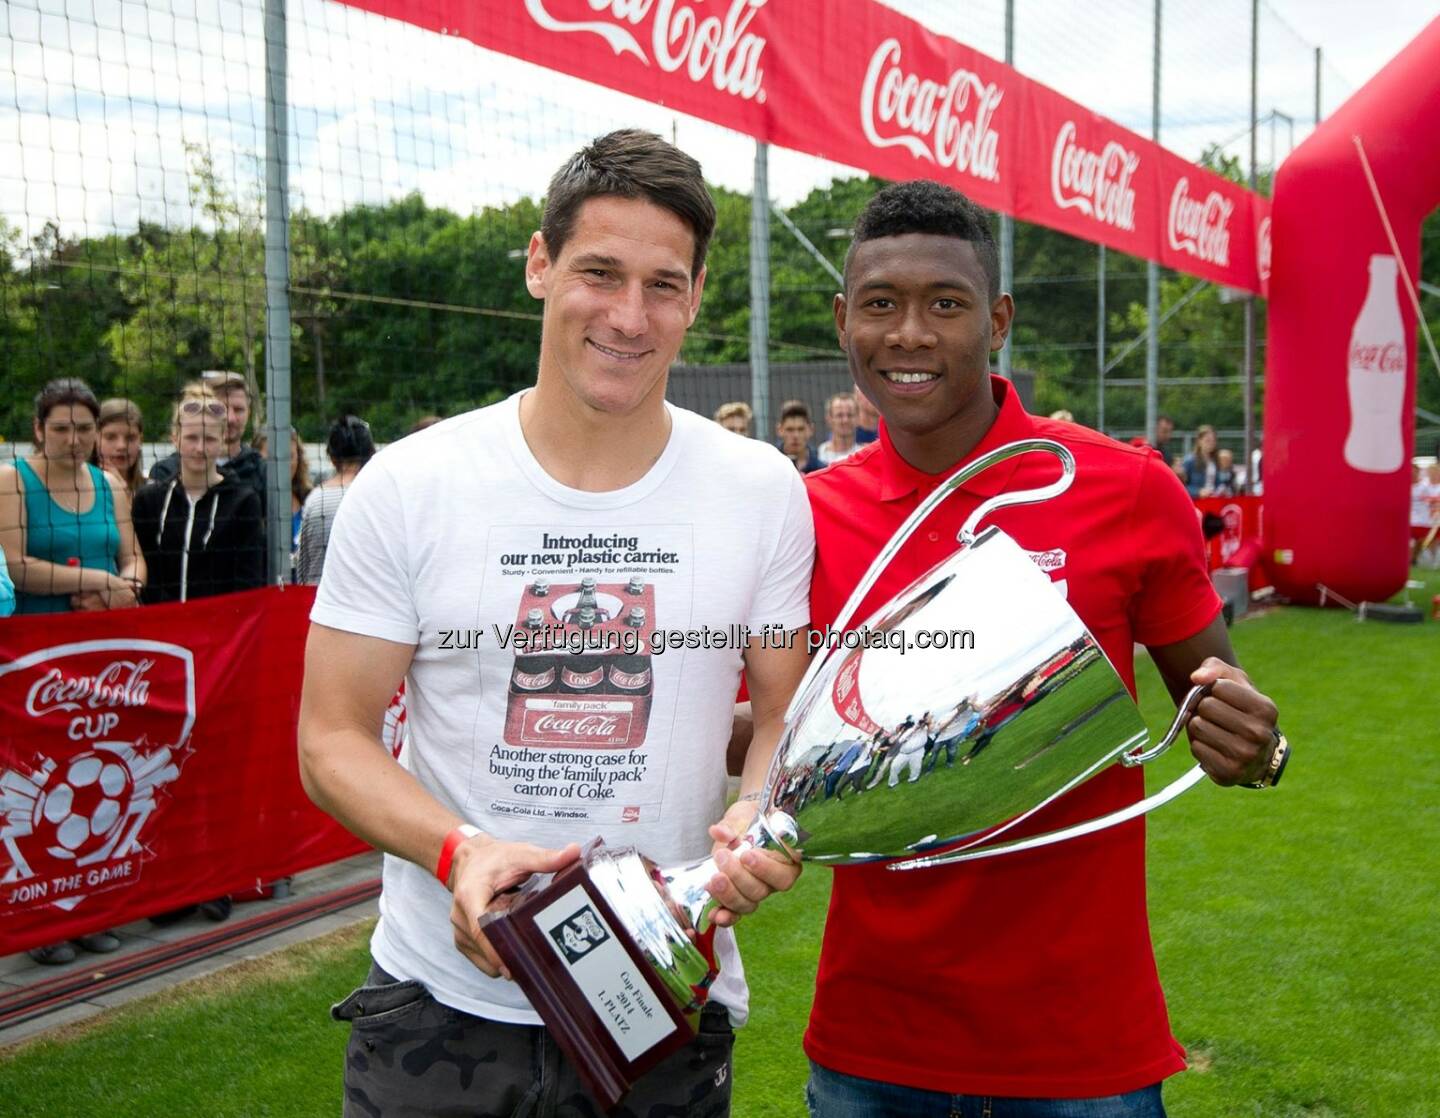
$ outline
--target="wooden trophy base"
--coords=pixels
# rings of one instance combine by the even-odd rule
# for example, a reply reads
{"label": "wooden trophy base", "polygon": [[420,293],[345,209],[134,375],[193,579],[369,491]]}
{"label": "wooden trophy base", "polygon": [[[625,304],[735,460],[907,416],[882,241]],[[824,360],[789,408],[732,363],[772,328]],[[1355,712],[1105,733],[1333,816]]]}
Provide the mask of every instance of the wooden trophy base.
{"label": "wooden trophy base", "polygon": [[674,1051],[693,1041],[695,1030],[668,993],[621,922],[591,880],[583,862],[575,862],[539,888],[528,884],[480,919],[482,929],[595,1098],[608,1111],[615,1107],[636,1080]]}

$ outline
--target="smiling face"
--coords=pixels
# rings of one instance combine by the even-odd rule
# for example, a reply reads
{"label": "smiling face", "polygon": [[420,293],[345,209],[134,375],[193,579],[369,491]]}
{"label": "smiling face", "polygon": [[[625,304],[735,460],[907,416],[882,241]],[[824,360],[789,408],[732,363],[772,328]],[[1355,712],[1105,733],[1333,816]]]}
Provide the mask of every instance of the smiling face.
{"label": "smiling face", "polygon": [[689,226],[675,214],[649,202],[615,197],[597,197],[585,202],[558,256],[552,259],[540,234],[532,236],[525,277],[530,294],[544,301],[539,379],[542,385],[564,393],[590,413],[628,415],[648,402],[658,406],[663,397],[667,373],[699,308],[705,271],[693,280],[690,274],[696,240]]}
{"label": "smiling face", "polygon": [[35,445],[38,452],[48,461],[76,467],[89,459],[97,438],[96,414],[84,405],[62,404],[50,408],[43,422],[37,421],[34,425]]}
{"label": "smiling face", "polygon": [[846,351],[855,383],[883,415],[897,450],[916,467],[936,473],[966,454],[993,421],[995,406],[988,382],[989,355],[1003,346],[1014,309],[1008,294],[990,302],[987,276],[970,241],[934,234],[906,234],[863,241],[854,247],[847,269],[847,293],[836,297],[834,311],[840,347]]}

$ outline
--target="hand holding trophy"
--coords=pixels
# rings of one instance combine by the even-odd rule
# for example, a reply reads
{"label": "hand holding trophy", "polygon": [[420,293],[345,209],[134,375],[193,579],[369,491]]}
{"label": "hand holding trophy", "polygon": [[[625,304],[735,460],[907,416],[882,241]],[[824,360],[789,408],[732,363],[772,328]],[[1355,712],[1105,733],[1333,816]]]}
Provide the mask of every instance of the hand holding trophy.
{"label": "hand holding trophy", "polygon": [[[1089,833],[1135,817],[1175,797],[1205,776],[1198,764],[1160,792],[1111,815],[1019,841],[1002,841],[1006,832],[1112,763],[1140,765],[1160,756],[1178,736],[1207,688],[1193,688],[1163,739],[1150,748],[1146,728],[1124,684],[1095,639],[1050,580],[1006,533],[979,523],[997,508],[1052,499],[1070,487],[1076,466],[1068,449],[1052,440],[1030,439],[1007,444],[960,468],[919,506],[882,550],[836,620],[834,631],[843,634],[880,574],[925,518],[956,489],[980,472],[1018,454],[1040,451],[1058,458],[1062,475],[1047,487],[995,496],[974,510],[959,534],[960,549],[888,602],[834,648],[817,654],[792,701],[755,820],[737,843],[831,866],[897,858],[890,868],[904,870],[993,856]],[[632,1081],[688,1039],[716,971],[709,947],[717,901],[707,890],[718,869],[715,858],[664,868],[632,848],[609,848],[597,839],[583,848],[581,859],[546,883],[537,878],[481,920],[483,930],[603,1106],[614,1107]]]}

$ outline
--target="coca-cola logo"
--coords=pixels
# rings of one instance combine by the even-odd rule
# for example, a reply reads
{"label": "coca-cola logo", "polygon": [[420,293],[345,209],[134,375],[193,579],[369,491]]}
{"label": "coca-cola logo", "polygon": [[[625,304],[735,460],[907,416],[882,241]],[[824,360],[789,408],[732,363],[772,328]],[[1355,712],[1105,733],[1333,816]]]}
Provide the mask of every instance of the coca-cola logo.
{"label": "coca-cola logo", "polygon": [[149,696],[149,683],[144,674],[155,665],[152,659],[141,659],[137,661],[117,660],[92,675],[68,675],[58,666],[52,667],[32,683],[27,695],[25,709],[32,717],[41,717],[59,711],[74,712],[84,706],[92,710],[146,706]]}
{"label": "coca-cola logo", "polygon": [[561,670],[561,680],[567,686],[578,689],[591,689],[600,683],[604,675],[604,667],[597,667],[589,671],[584,671],[566,666]]}
{"label": "coca-cola logo", "polygon": [[1039,569],[1047,574],[1052,573],[1065,566],[1067,559],[1066,550],[1057,548],[1041,552],[1027,551],[1027,554]]}
{"label": "coca-cola logo", "polygon": [[992,182],[999,179],[998,152],[999,138],[991,123],[1003,96],[996,83],[983,81],[976,73],[958,68],[942,83],[907,72],[902,68],[900,41],[891,37],[880,44],[869,61],[861,93],[861,121],[865,137],[875,148],[901,146],[915,157]]}
{"label": "coca-cola logo", "polygon": [[1172,194],[1169,211],[1168,235],[1170,247],[1187,253],[1202,261],[1223,266],[1229,266],[1229,235],[1228,222],[1236,204],[1214,189],[1203,199],[1190,197],[1188,177],[1180,177]]}
{"label": "coca-cola logo", "polygon": [[534,720],[532,728],[538,734],[572,737],[609,738],[615,736],[618,726],[618,720],[615,716],[598,714],[563,716],[552,714],[545,714]]}
{"label": "coca-cola logo", "polygon": [[514,682],[517,687],[526,690],[542,690],[551,686],[555,678],[555,668],[551,666],[537,672],[526,672],[517,667],[514,672]]}
{"label": "coca-cola logo", "polygon": [[611,680],[615,686],[625,690],[639,690],[645,687],[650,681],[650,672],[648,668],[633,672],[626,672],[616,667],[611,674]]}
{"label": "coca-cola logo", "polygon": [[1397,341],[1377,344],[1356,343],[1352,345],[1350,352],[1350,366],[1352,370],[1374,373],[1404,373],[1406,366],[1406,350],[1404,345]]}
{"label": "coca-cola logo", "polygon": [[[681,73],[697,84],[707,81],[718,91],[747,100],[765,101],[761,59],[768,40],[750,31],[750,25],[767,0],[732,0],[724,15],[699,15],[696,5],[670,0],[586,0],[582,6],[602,19],[562,19],[551,11],[557,0],[525,0],[526,11],[541,28],[558,33],[589,33],[601,37],[617,56],[631,54],[647,67],[653,64],[666,73]],[[649,56],[642,45],[641,38],[649,38]],[[650,20],[648,29],[641,26]]]}
{"label": "coca-cola logo", "polygon": [[1261,285],[1268,285],[1271,273],[1272,252],[1271,229],[1271,219],[1268,215],[1260,222],[1257,232],[1257,271]]}
{"label": "coca-cola logo", "polygon": [[1140,162],[1140,156],[1116,141],[1109,141],[1098,154],[1080,146],[1076,141],[1077,127],[1074,121],[1066,121],[1057,134],[1052,150],[1051,191],[1056,205],[1062,209],[1075,208],[1098,222],[1126,230],[1134,230],[1135,191],[1130,184]]}

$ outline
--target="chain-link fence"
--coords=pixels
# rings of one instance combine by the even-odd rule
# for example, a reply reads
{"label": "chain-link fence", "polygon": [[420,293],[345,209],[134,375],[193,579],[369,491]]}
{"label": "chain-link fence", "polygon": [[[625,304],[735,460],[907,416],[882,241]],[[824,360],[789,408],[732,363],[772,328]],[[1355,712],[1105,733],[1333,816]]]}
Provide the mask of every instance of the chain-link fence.
{"label": "chain-link fence", "polygon": [[[534,380],[540,311],[522,283],[523,259],[550,173],[584,141],[623,124],[653,129],[699,157],[714,188],[719,212],[702,312],[686,342],[671,396],[706,412],[721,398],[751,401],[751,198],[757,156],[754,140],[690,116],[331,0],[291,0],[286,17],[290,414],[316,472],[329,468],[318,453],[337,416],[363,417],[377,444],[401,437],[418,422],[490,403]],[[261,4],[236,0],[12,0],[0,12],[0,431],[6,451],[29,453],[35,392],[55,376],[82,377],[97,396],[132,400],[143,418],[142,441],[165,443],[177,392],[209,370],[238,373],[253,403],[244,441],[263,428],[267,339],[265,274],[266,14]],[[1243,182],[1250,173],[1251,4],[1246,0],[1109,0],[1091,5],[1015,0],[1010,54],[1020,71],[1147,137],[1157,116],[1160,143]],[[1041,413],[1064,409],[1123,438],[1145,429],[1146,263],[1022,222],[1014,231],[1013,285],[1019,312],[1008,359]],[[836,351],[831,306],[853,219],[879,183],[847,167],[779,149],[768,151],[769,258],[767,359],[781,374],[756,410],[773,420],[785,398],[803,398],[819,422],[826,400],[849,383]],[[1243,426],[1244,301],[1192,277],[1161,270],[1157,402],[1183,435],[1208,422],[1238,447]],[[1258,8],[1256,175],[1263,193],[1273,167],[1351,88],[1264,2]],[[1000,59],[1007,55],[1006,3],[914,0],[893,6],[935,31]],[[1256,346],[1263,371],[1263,314]]]}

